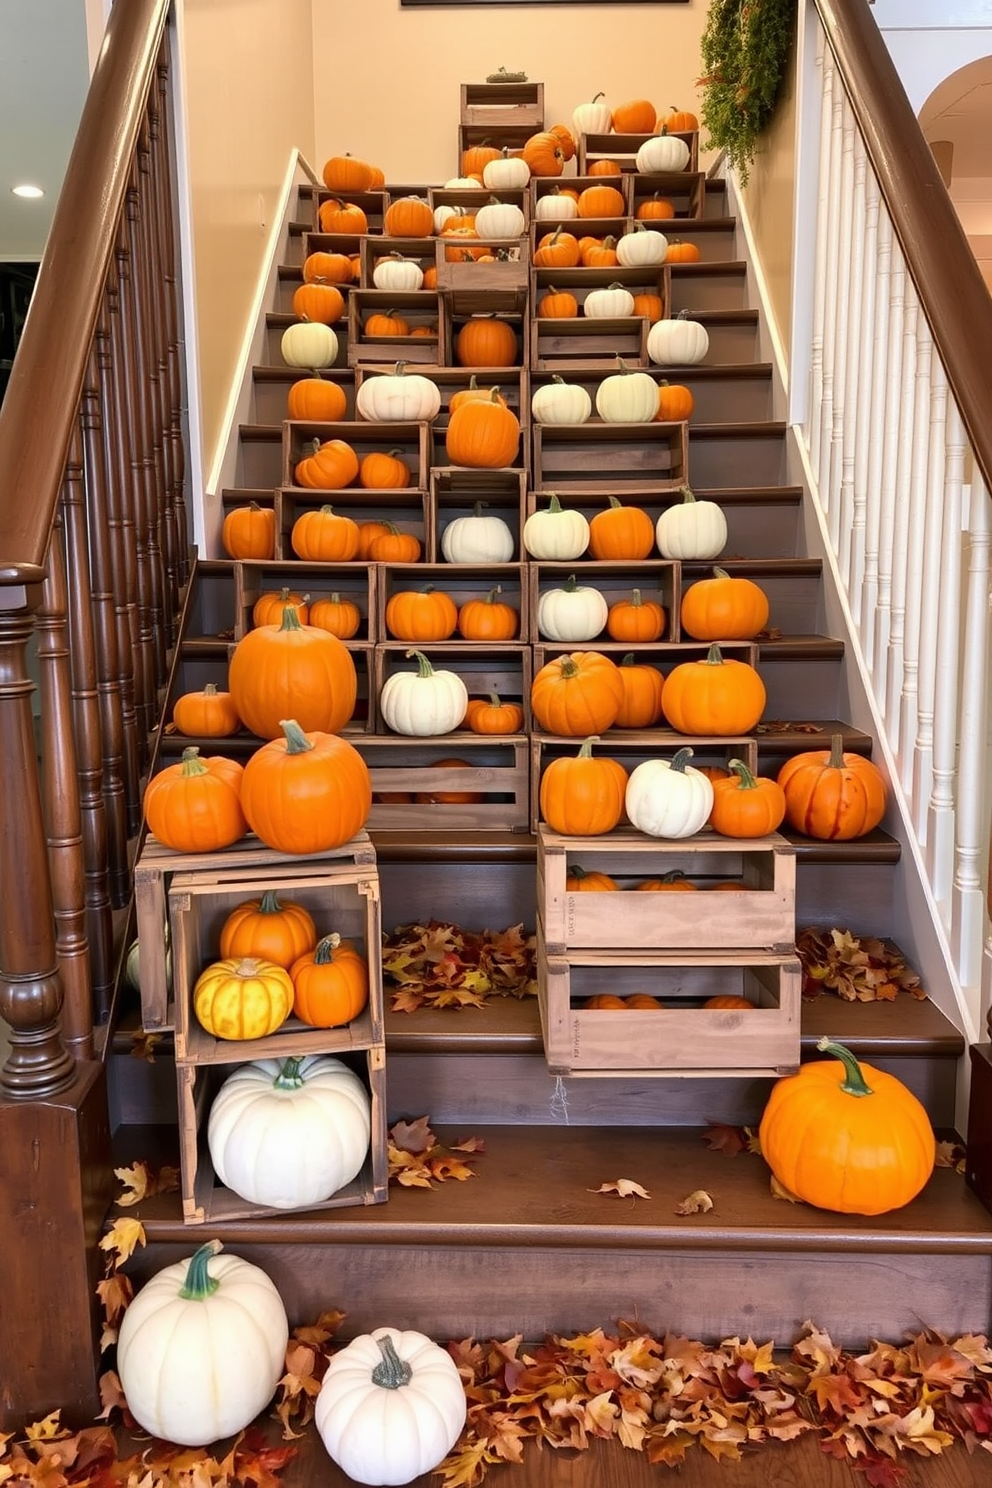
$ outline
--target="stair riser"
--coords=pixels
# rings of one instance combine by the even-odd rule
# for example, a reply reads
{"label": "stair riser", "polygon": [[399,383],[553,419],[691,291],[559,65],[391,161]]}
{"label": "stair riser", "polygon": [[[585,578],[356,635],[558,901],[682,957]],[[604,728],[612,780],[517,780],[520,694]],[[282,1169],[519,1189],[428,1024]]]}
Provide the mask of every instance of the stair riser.
{"label": "stair riser", "polygon": [[691,314],[716,310],[743,309],[746,305],[746,276],[742,270],[730,269],[721,274],[711,273],[701,274],[692,270],[684,271],[675,268],[671,276],[671,314],[677,314],[684,309]]}
{"label": "stair riser", "polygon": [[[843,716],[838,707],[843,675],[843,662],[841,656],[807,657],[797,660],[770,657],[767,648],[759,664],[759,670],[766,689],[766,703],[762,716],[764,720],[788,720],[796,722],[820,718]],[[821,741],[821,736],[811,736],[810,749],[829,748],[829,740]]]}
{"label": "stair riser", "polygon": [[719,488],[744,486],[759,487],[780,484],[786,481],[786,452],[784,437],[777,432],[740,435],[713,434],[690,424],[688,466],[691,486],[719,492]]}
{"label": "stair riser", "polygon": [[[896,1340],[930,1322],[948,1336],[986,1331],[992,1294],[987,1256],[915,1255],[826,1251],[749,1252],[746,1248],[613,1250],[333,1244],[291,1246],[249,1244],[231,1239],[227,1247],[267,1272],[283,1299],[292,1326],[312,1323],[325,1308],[345,1311],[342,1340],[384,1325],[421,1331],[439,1339],[540,1338],[547,1333],[569,1335],[622,1321],[660,1336],[667,1332],[715,1342],[733,1333],[790,1347],[811,1319],[837,1343],[860,1352],[874,1339]],[[186,1246],[150,1243],[132,1262],[135,1279],[140,1283],[206,1238],[201,1230],[190,1228]],[[617,1223],[622,1226],[624,1206],[617,1201]],[[684,1222],[691,1238],[692,1218]]]}

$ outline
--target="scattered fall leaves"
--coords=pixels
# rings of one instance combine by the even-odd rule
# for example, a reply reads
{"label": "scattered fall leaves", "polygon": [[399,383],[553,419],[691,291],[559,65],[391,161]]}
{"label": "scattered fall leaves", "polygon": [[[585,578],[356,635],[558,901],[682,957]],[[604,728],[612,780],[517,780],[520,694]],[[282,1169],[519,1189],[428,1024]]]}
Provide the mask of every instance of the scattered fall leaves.
{"label": "scattered fall leaves", "polygon": [[611,1182],[605,1182],[595,1189],[588,1190],[591,1192],[615,1194],[622,1198],[629,1197],[647,1199],[651,1197],[649,1192],[640,1184],[630,1179],[621,1178]]}
{"label": "scattered fall leaves", "polygon": [[847,929],[807,927],[798,933],[796,947],[803,971],[802,995],[809,999],[827,991],[833,992],[846,1001],[892,1001],[901,990],[906,991],[918,1000],[925,1000],[927,996],[918,976],[908,965],[897,947],[876,937],[858,937]]}
{"label": "scattered fall leaves", "polygon": [[484,1140],[476,1137],[465,1138],[448,1149],[440,1145],[429,1125],[430,1117],[424,1116],[412,1122],[398,1121],[387,1132],[388,1178],[405,1187],[434,1188],[437,1183],[452,1179],[462,1182],[475,1175],[470,1161],[485,1150]]}
{"label": "scattered fall leaves", "polygon": [[179,1186],[179,1168],[172,1166],[164,1166],[156,1171],[145,1160],[139,1160],[129,1167],[115,1168],[115,1175],[122,1183],[125,1191],[114,1200],[119,1207],[130,1207],[156,1194],[176,1191]]}
{"label": "scattered fall leaves", "polygon": [[699,1189],[692,1192],[675,1206],[675,1213],[682,1216],[711,1211],[714,1207],[714,1200],[706,1190]]}
{"label": "scattered fall leaves", "polygon": [[466,931],[454,924],[432,920],[424,925],[413,923],[400,926],[384,937],[382,961],[384,976],[395,985],[391,1006],[394,1011],[413,1012],[424,1006],[436,1008],[482,1007],[490,996],[536,996],[536,937],[524,935],[522,923],[498,932],[486,930],[479,933]]}

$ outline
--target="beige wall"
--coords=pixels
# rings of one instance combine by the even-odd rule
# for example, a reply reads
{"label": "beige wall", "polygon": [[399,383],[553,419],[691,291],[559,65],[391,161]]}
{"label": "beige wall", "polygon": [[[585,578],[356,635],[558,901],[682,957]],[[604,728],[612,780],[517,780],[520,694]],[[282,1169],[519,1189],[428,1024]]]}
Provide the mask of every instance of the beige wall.
{"label": "beige wall", "polygon": [[294,146],[310,158],[314,140],[314,100],[310,74],[311,0],[186,0],[183,6],[184,68],[194,243],[195,294],[198,321],[200,393],[204,463],[208,469],[223,433],[225,411],[273,217]]}
{"label": "beige wall", "polygon": [[791,326],[793,220],[796,167],[795,147],[796,113],[795,58],[793,54],[785,87],[773,120],[759,146],[744,195],[755,239],[757,256],[766,279],[770,311],[784,353],[788,354]]}
{"label": "beige wall", "polygon": [[[329,155],[349,151],[382,166],[390,182],[437,183],[457,174],[460,83],[480,81],[500,66],[525,71],[530,79],[545,83],[545,123],[571,123],[572,108],[602,90],[613,104],[638,96],[650,97],[659,108],[673,106],[698,112],[699,40],[707,10],[706,0],[667,5],[533,5],[498,7],[483,4],[404,9],[394,0],[314,0],[313,56],[326,61],[316,68],[315,165],[318,169]],[[353,33],[357,21],[365,38],[359,51]]]}

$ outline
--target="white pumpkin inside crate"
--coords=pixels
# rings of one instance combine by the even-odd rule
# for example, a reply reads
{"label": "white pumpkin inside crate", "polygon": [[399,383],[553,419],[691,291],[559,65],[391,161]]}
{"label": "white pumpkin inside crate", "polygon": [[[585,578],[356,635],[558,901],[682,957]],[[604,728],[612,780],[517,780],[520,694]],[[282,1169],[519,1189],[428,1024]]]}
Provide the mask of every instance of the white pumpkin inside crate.
{"label": "white pumpkin inside crate", "polygon": [[398,253],[391,253],[378,261],[373,268],[372,278],[376,288],[397,292],[418,291],[422,287],[424,275],[423,271],[417,262]]}
{"label": "white pumpkin inside crate", "polygon": [[649,329],[647,339],[647,350],[650,360],[657,365],[692,365],[701,362],[709,351],[709,336],[704,326],[700,322],[681,316],[658,320]]}
{"label": "white pumpkin inside crate", "polygon": [[512,531],[502,518],[484,514],[485,502],[476,502],[473,514],[456,518],[447,524],[441,535],[441,550],[445,560],[452,563],[497,564],[512,560],[515,546]]}
{"label": "white pumpkin inside crate", "polygon": [[616,250],[620,264],[625,267],[638,267],[660,265],[664,263],[668,253],[668,241],[664,234],[653,228],[646,228],[638,222],[632,231],[622,234],[617,241]]}
{"label": "white pumpkin inside crate", "polygon": [[550,640],[569,644],[589,641],[600,635],[606,627],[609,607],[605,598],[600,591],[591,586],[578,584],[575,576],[571,575],[562,586],[547,591],[538,598],[537,623],[540,635]]}
{"label": "white pumpkin inside crate", "polygon": [[622,358],[618,358],[619,370],[603,379],[596,391],[596,411],[605,422],[616,423],[646,423],[655,420],[658,410],[658,386],[654,379],[646,372],[628,368]]}
{"label": "white pumpkin inside crate", "polygon": [[632,316],[634,311],[634,296],[622,284],[614,283],[606,287],[589,291],[583,305],[583,314],[588,318],[622,318]]}
{"label": "white pumpkin inside crate", "polygon": [[281,336],[280,348],[283,359],[288,365],[303,368],[327,367],[333,365],[337,358],[339,346],[337,335],[331,327],[317,322],[299,322],[288,327]]}
{"label": "white pumpkin inside crate", "polygon": [[525,218],[522,209],[514,204],[501,202],[494,198],[490,198],[489,202],[480,208],[476,215],[476,232],[481,240],[507,241],[519,238],[525,230]]}
{"label": "white pumpkin inside crate", "polygon": [[690,159],[690,149],[684,140],[675,135],[660,134],[649,137],[639,148],[635,158],[636,168],[639,173],[647,174],[685,171]]}
{"label": "white pumpkin inside crate", "polygon": [[356,409],[361,417],[373,422],[431,421],[441,409],[441,391],[430,378],[418,373],[406,373],[404,362],[396,362],[393,373],[374,376],[364,375],[356,396]]}
{"label": "white pumpkin inside crate", "polygon": [[590,530],[588,521],[582,512],[563,508],[557,495],[551,491],[549,495],[549,505],[547,509],[535,511],[526,520],[522,535],[523,544],[528,553],[538,560],[567,562],[582,556],[588,547]]}
{"label": "white pumpkin inside crate", "polygon": [[534,390],[531,401],[531,413],[536,422],[543,425],[578,424],[585,423],[592,415],[592,401],[586,389],[578,384],[570,384],[558,374],[553,374],[550,381]]}
{"label": "white pumpkin inside crate", "polygon": [[510,154],[508,148],[504,148],[499,158],[487,162],[483,169],[483,183],[486,188],[494,191],[520,189],[526,187],[530,179],[530,168],[522,156]]}
{"label": "white pumpkin inside crate", "polygon": [[398,734],[414,737],[433,737],[455,731],[464,719],[468,704],[467,688],[458,674],[448,669],[434,669],[427,657],[420,651],[412,650],[406,653],[407,657],[417,659],[417,670],[413,672],[397,671],[388,677],[382,687],[379,700],[380,714],[387,727]]}

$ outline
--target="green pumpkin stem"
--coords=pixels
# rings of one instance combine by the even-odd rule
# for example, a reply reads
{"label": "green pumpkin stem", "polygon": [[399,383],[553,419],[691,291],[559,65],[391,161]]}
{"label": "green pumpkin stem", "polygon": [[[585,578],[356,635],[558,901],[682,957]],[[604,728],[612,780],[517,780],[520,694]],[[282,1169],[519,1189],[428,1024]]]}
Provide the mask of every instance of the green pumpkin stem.
{"label": "green pumpkin stem", "polygon": [[310,751],[315,747],[295,719],[279,720],[279,725],[283,730],[287,744],[287,754],[294,755]]}
{"label": "green pumpkin stem", "polygon": [[259,905],[259,913],[266,914],[277,914],[282,913],[282,907],[279,903],[276,890],[266,890],[262,896]]}
{"label": "green pumpkin stem", "polygon": [[552,492],[547,494],[549,495],[549,504],[548,511],[557,514],[562,512],[562,508],[558,497],[556,493]]}
{"label": "green pumpkin stem", "polygon": [[571,865],[566,867],[566,876],[570,878],[574,878],[580,881],[588,876],[587,870],[578,865]]}
{"label": "green pumpkin stem", "polygon": [[479,500],[474,503],[474,509],[473,513],[475,517],[481,517],[483,510],[487,508],[489,504],[487,501]]}
{"label": "green pumpkin stem", "polygon": [[189,746],[183,749],[181,768],[181,774],[183,778],[188,778],[208,774],[208,767],[199,757],[199,746]]}
{"label": "green pumpkin stem", "polygon": [[689,746],[684,746],[676,751],[670,765],[671,770],[680,773],[685,773],[689,759],[693,756],[694,750]]}
{"label": "green pumpkin stem", "polygon": [[680,486],[680,493],[683,504],[688,504],[695,503],[696,499],[695,495],[691,488],[687,485]]}
{"label": "green pumpkin stem", "polygon": [[495,708],[499,708],[502,706],[500,697],[498,693],[494,691],[489,693],[489,702],[491,707]]}
{"label": "green pumpkin stem", "polygon": [[407,658],[416,658],[418,663],[418,677],[422,679],[431,678],[434,674],[434,670],[428,658],[420,650],[412,649],[405,653]]}
{"label": "green pumpkin stem", "polygon": [[283,608],[280,631],[285,632],[297,630],[301,629],[301,624],[297,607],[293,604],[286,604]]}
{"label": "green pumpkin stem", "polygon": [[622,504],[619,499],[614,495],[609,496],[609,506],[611,510],[615,510],[620,509]]}
{"label": "green pumpkin stem", "polygon": [[729,579],[730,575],[728,571],[715,565],[713,572],[714,577],[720,579]]}
{"label": "green pumpkin stem", "polygon": [[839,734],[834,734],[831,738],[831,744],[829,758],[827,763],[830,768],[839,769],[844,769],[844,758],[843,735]]}
{"label": "green pumpkin stem", "polygon": [[208,1270],[208,1261],[222,1249],[222,1242],[216,1238],[207,1242],[198,1249],[190,1259],[184,1283],[178,1294],[184,1300],[192,1300],[203,1301],[217,1291],[220,1285],[219,1280],[210,1276]]}
{"label": "green pumpkin stem", "polygon": [[341,936],[336,931],[320,939],[314,951],[314,963],[318,965],[332,964],[334,953],[341,944]]}
{"label": "green pumpkin stem", "polygon": [[502,585],[496,585],[486,594],[484,602],[491,605],[496,603],[498,597],[502,592]]}
{"label": "green pumpkin stem", "polygon": [[757,789],[757,783],[756,778],[746,763],[739,759],[730,759],[728,763],[728,768],[739,776],[739,789]]}
{"label": "green pumpkin stem", "polygon": [[278,1074],[273,1081],[273,1088],[280,1090],[296,1090],[302,1087],[305,1082],[303,1077],[300,1073],[300,1067],[303,1056],[291,1056],[281,1062]]}
{"label": "green pumpkin stem", "polygon": [[635,656],[633,652],[626,654],[622,659],[620,665],[623,667],[631,667],[635,665]]}
{"label": "green pumpkin stem", "polygon": [[380,1363],[376,1365],[371,1374],[372,1382],[376,1385],[393,1391],[409,1384],[412,1378],[412,1367],[397,1354],[392,1338],[386,1335],[376,1340],[382,1356]]}
{"label": "green pumpkin stem", "polygon": [[828,1053],[841,1060],[845,1069],[845,1077],[839,1088],[843,1092],[856,1097],[868,1096],[874,1093],[865,1080],[860,1064],[850,1050],[826,1036],[822,1036],[818,1041],[816,1046],[819,1051]]}
{"label": "green pumpkin stem", "polygon": [[723,658],[718,643],[714,642],[710,645],[705,662],[708,665],[723,665]]}
{"label": "green pumpkin stem", "polygon": [[584,740],[580,748],[577,758],[584,759],[592,758],[592,744],[600,742],[600,736],[590,736]]}
{"label": "green pumpkin stem", "polygon": [[631,592],[631,603],[633,607],[642,607],[642,597],[640,588],[633,588]]}
{"label": "green pumpkin stem", "polygon": [[571,594],[576,592],[578,585],[576,574],[571,574],[562,586],[563,592]]}

